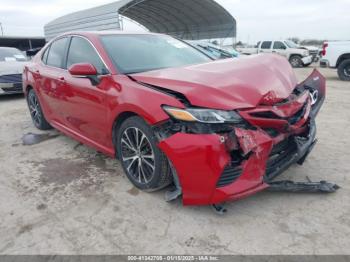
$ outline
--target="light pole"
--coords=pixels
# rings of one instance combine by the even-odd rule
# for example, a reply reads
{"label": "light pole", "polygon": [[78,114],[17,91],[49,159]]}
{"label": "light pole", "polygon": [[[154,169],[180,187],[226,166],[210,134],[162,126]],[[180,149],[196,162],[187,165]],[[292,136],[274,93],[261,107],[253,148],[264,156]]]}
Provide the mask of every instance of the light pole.
{"label": "light pole", "polygon": [[2,35],[3,37],[4,34],[2,24],[0,21],[0,27]]}

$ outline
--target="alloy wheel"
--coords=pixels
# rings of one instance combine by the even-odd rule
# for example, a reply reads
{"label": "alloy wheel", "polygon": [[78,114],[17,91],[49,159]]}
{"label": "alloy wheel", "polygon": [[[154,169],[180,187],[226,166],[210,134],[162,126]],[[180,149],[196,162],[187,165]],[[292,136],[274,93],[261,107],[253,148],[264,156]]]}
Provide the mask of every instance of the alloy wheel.
{"label": "alloy wheel", "polygon": [[41,112],[39,104],[37,97],[33,94],[32,93],[29,97],[28,101],[29,105],[30,113],[36,125],[40,125],[41,117]]}
{"label": "alloy wheel", "polygon": [[121,152],[122,160],[126,170],[129,174],[137,183],[142,184],[146,184],[151,181],[154,175],[155,171],[155,158],[153,150],[150,142],[145,134],[139,129],[135,127],[128,127],[123,133],[121,139]]}

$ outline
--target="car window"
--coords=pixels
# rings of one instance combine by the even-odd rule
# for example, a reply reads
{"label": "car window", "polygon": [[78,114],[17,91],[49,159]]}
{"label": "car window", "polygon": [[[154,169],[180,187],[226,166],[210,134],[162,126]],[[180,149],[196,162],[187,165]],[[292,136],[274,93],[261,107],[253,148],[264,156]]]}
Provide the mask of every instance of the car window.
{"label": "car window", "polygon": [[43,55],[42,56],[42,60],[45,65],[47,63],[47,59],[50,47],[50,46],[45,49],[47,50],[45,50]]}
{"label": "car window", "polygon": [[106,35],[101,37],[102,42],[108,54],[117,68],[121,73],[128,74],[153,70],[164,68],[168,68],[203,63],[211,61],[213,60],[197,49],[186,43],[169,36],[161,35],[146,35],[140,34],[138,35]]}
{"label": "car window", "polygon": [[15,48],[1,47],[0,48],[0,61],[3,62],[8,62],[23,61],[27,61],[27,59],[23,53],[19,50]]}
{"label": "car window", "polygon": [[272,44],[272,41],[266,41],[262,43],[261,48],[262,49],[270,49]]}
{"label": "car window", "polygon": [[46,64],[50,66],[61,68],[63,68],[63,62],[65,57],[65,53],[67,41],[67,38],[62,38],[57,40],[52,43],[49,51]]}
{"label": "car window", "polygon": [[286,49],[286,46],[284,45],[285,44],[279,41],[275,41],[273,47],[273,49]]}
{"label": "car window", "polygon": [[68,68],[72,65],[78,63],[89,63],[93,65],[96,69],[99,75],[100,74],[107,74],[108,72],[99,56],[93,46],[85,39],[81,37],[73,37],[71,41],[71,42],[68,54],[67,63],[67,68]]}

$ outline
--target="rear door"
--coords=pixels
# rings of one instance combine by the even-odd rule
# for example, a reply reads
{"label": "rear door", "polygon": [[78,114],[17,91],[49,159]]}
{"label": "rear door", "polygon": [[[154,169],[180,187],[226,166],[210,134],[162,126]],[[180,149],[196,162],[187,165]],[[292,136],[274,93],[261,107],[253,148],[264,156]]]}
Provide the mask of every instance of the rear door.
{"label": "rear door", "polygon": [[272,51],[272,41],[263,41],[261,44],[259,51],[259,52],[264,53],[271,53]]}
{"label": "rear door", "polygon": [[66,67],[68,70],[70,66],[77,63],[90,63],[96,67],[101,82],[97,86],[93,86],[88,78],[71,76],[68,71],[65,71],[64,79],[65,83],[65,87],[62,91],[62,111],[66,125],[72,130],[77,132],[87,138],[102,145],[109,145],[110,141],[108,140],[107,123],[108,106],[106,102],[107,91],[110,86],[111,78],[108,69],[91,42],[86,38],[78,36],[72,36],[70,42],[67,55]]}

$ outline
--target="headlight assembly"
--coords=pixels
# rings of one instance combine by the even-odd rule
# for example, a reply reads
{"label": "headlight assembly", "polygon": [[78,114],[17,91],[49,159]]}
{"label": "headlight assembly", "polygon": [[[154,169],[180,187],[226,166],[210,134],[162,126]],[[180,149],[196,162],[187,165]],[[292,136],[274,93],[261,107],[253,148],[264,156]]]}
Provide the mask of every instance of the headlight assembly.
{"label": "headlight assembly", "polygon": [[211,124],[222,123],[242,123],[243,120],[237,112],[233,111],[218,110],[212,109],[193,108],[189,108],[183,109],[167,106],[163,106],[164,111],[175,119],[182,121],[191,122],[198,122]]}

